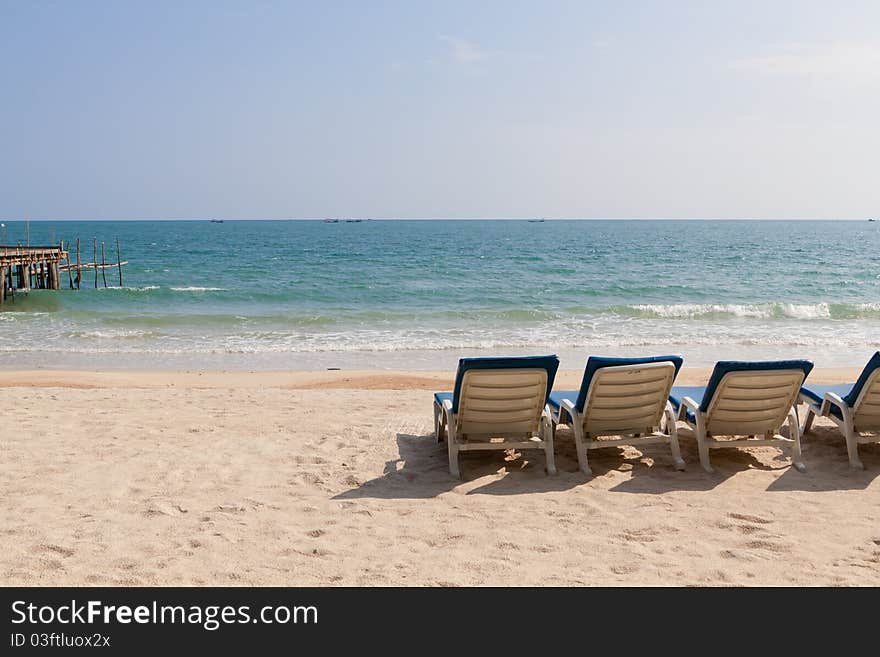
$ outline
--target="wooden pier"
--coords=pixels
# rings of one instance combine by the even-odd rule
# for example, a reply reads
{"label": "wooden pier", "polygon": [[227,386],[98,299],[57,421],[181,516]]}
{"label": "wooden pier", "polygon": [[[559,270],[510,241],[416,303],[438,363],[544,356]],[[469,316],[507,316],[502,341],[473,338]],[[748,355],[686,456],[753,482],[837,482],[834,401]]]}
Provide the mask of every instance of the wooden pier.
{"label": "wooden pier", "polygon": [[0,245],[0,305],[15,297],[16,292],[26,293],[32,289],[51,290],[61,290],[63,273],[67,274],[67,281],[70,289],[80,289],[83,281],[83,270],[94,270],[94,288],[99,287],[99,270],[103,279],[103,287],[108,287],[106,270],[110,268],[118,268],[119,287],[123,285],[123,267],[127,262],[122,261],[120,243],[116,239],[116,262],[107,262],[106,257],[105,243],[101,241],[101,261],[98,260],[98,239],[93,240],[93,258],[91,262],[82,262],[80,240],[76,239],[76,261],[72,263],[70,252],[66,249],[63,240],[59,246],[17,246]]}

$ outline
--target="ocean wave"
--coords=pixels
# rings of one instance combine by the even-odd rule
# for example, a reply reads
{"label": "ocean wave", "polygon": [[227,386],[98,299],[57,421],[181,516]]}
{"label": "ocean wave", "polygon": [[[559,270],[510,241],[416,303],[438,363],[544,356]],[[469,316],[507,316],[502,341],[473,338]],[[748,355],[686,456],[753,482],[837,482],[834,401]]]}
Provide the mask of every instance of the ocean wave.
{"label": "ocean wave", "polygon": [[134,330],[75,330],[67,333],[67,337],[75,339],[126,340],[158,338],[162,335],[154,331],[132,329]]}
{"label": "ocean wave", "polygon": [[561,349],[579,349],[589,351],[611,351],[621,348],[670,349],[681,351],[695,347],[718,347],[724,353],[750,347],[824,349],[832,346],[860,351],[874,349],[877,342],[877,324],[873,322],[808,324],[781,326],[770,324],[731,325],[723,322],[710,323],[696,331],[686,322],[672,327],[657,321],[628,322],[601,321],[593,323],[555,323],[538,326],[522,326],[484,330],[476,328],[419,328],[324,330],[304,328],[285,330],[246,330],[226,331],[185,329],[166,332],[102,327],[74,330],[47,330],[38,340],[0,343],[0,353],[45,352],[147,354],[268,354],[445,351],[468,352],[507,349],[550,351]]}
{"label": "ocean wave", "polygon": [[624,314],[639,317],[665,319],[716,319],[729,318],[813,320],[836,319],[880,318],[880,303],[837,304],[821,302],[812,304],[796,303],[722,304],[641,304],[615,307]]}

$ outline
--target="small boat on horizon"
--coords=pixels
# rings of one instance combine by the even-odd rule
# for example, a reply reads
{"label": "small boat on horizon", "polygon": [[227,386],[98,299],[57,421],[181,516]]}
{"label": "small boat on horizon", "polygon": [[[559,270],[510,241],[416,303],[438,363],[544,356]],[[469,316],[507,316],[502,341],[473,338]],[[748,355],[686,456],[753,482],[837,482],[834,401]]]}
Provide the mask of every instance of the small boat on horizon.
{"label": "small boat on horizon", "polygon": [[339,219],[324,218],[323,223],[339,223]]}
{"label": "small boat on horizon", "polygon": [[530,223],[541,223],[545,222],[545,219],[543,218],[539,218],[541,219],[532,219],[526,220]]}
{"label": "small boat on horizon", "polygon": [[224,223],[224,220],[222,219],[210,219],[210,223]]}
{"label": "small boat on horizon", "polygon": [[877,220],[873,218],[869,218],[868,220],[869,222],[873,222],[877,221]]}

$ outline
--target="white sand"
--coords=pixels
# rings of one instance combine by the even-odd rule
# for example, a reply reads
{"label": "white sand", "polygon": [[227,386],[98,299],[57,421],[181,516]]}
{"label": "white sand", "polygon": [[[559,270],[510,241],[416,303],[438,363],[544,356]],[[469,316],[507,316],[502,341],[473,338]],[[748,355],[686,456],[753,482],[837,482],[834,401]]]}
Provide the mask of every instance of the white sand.
{"label": "white sand", "polygon": [[[445,448],[432,439],[431,390],[450,387],[452,373],[356,372],[266,373],[0,372],[0,582],[5,585],[227,585],[308,585],[827,584],[880,584],[880,446],[862,446],[863,473],[849,470],[843,438],[827,421],[804,439],[805,475],[788,467],[788,456],[773,448],[714,450],[715,475],[702,472],[689,431],[681,429],[687,472],[676,472],[663,446],[592,452],[593,480],[579,474],[570,432],[560,430],[557,440],[558,477],[545,476],[542,454],[473,453],[462,456],[463,482],[449,478]],[[809,377],[814,383],[852,380],[858,372],[818,370]],[[678,383],[701,383],[706,370],[685,370]],[[558,387],[577,387],[581,372],[564,372]]]}

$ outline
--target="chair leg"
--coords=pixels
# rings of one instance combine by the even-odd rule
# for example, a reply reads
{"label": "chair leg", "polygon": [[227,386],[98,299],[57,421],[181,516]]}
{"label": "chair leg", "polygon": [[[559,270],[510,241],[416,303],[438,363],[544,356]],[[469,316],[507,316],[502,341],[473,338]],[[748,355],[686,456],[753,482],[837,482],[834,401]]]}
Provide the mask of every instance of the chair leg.
{"label": "chair leg", "polygon": [[555,463],[554,438],[554,427],[552,421],[545,420],[542,424],[545,458],[546,464],[546,468],[548,475],[557,475],[557,470]]}
{"label": "chair leg", "polygon": [[813,421],[816,415],[812,407],[808,406],[805,418],[804,424],[801,430],[801,434],[807,434],[811,429]]}
{"label": "chair leg", "polygon": [[459,451],[457,447],[455,438],[451,435],[447,438],[449,466],[450,474],[454,477],[460,479],[461,475],[459,464]]}
{"label": "chair leg", "polygon": [[847,423],[844,431],[849,461],[851,467],[855,469],[864,469],[864,466],[859,457],[858,450],[858,435],[851,423]]}
{"label": "chair leg", "polygon": [[701,464],[705,471],[713,474],[714,470],[711,464],[709,453],[708,439],[702,423],[699,418],[694,431],[698,445],[699,456]]}
{"label": "chair leg", "polygon": [[579,466],[580,471],[587,476],[592,476],[592,472],[589,466],[587,454],[588,451],[582,423],[578,421],[573,421],[572,426],[574,433]]}
{"label": "chair leg", "polygon": [[442,407],[435,400],[433,404],[434,424],[434,432],[438,443],[443,441],[445,436],[444,433],[445,424],[443,415],[444,415]]}
{"label": "chair leg", "polygon": [[450,474],[454,477],[460,479],[461,475],[459,464],[459,453],[457,435],[457,431],[454,417],[450,417],[446,409],[443,408],[442,413],[441,424],[446,426],[446,438],[448,454]]}
{"label": "chair leg", "polygon": [[802,460],[802,455],[800,439],[800,429],[796,412],[792,409],[789,415],[789,421],[790,437],[793,442],[791,446],[793,466],[800,472],[806,472],[806,467]]}
{"label": "chair leg", "polygon": [[677,432],[677,428],[674,414],[670,406],[664,414],[665,422],[665,429],[669,436],[669,442],[674,462],[674,467],[682,472],[685,468],[685,463],[681,455]]}
{"label": "chair leg", "polygon": [[553,447],[552,446],[545,448],[546,462],[546,467],[548,475],[555,476],[558,472],[555,463],[555,457],[553,453]]}

